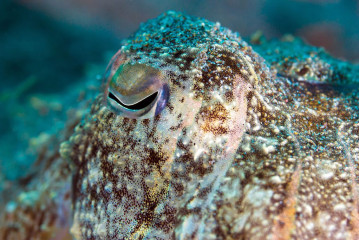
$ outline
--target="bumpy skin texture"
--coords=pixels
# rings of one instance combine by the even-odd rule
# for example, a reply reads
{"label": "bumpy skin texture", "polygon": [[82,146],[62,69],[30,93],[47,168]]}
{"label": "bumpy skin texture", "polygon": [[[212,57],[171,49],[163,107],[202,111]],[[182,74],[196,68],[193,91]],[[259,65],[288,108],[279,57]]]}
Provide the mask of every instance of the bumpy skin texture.
{"label": "bumpy skin texture", "polygon": [[[107,101],[109,84],[105,81],[103,93],[99,95],[93,104],[90,112],[76,128],[70,139],[61,145],[61,157],[69,161],[73,170],[72,181],[72,195],[73,215],[71,232],[75,239],[359,239],[358,188],[357,184],[359,148],[358,88],[355,81],[346,80],[346,85],[332,78],[331,64],[324,65],[316,63],[320,57],[305,65],[310,73],[315,73],[324,68],[314,81],[299,69],[284,67],[271,67],[237,34],[212,22],[173,12],[168,12],[144,24],[124,45],[112,60],[108,73],[124,64],[131,64],[139,68],[144,65],[160,72],[161,82],[169,88],[169,97],[164,109],[156,115],[142,119],[128,118],[112,110]],[[344,70],[333,69],[345,75]]]}

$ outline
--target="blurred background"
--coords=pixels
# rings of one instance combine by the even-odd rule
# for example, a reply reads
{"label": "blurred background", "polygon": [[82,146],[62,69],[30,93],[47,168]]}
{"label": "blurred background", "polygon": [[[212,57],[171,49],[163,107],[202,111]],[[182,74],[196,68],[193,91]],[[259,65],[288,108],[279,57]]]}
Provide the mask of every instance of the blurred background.
{"label": "blurred background", "polygon": [[19,0],[0,0],[0,7],[0,123],[0,191],[2,181],[15,179],[26,170],[36,154],[35,147],[48,140],[49,132],[42,132],[50,128],[54,132],[61,128],[66,117],[66,109],[73,104],[77,95],[71,91],[78,93],[81,89],[81,82],[90,77],[99,78],[105,69],[108,60],[121,44],[121,40],[136,30],[141,22],[157,16],[167,10],[176,10],[208,19],[212,21],[217,21],[244,36],[248,36],[260,30],[267,39],[277,38],[289,33],[300,37],[311,44],[323,47],[334,56],[352,62],[359,62],[359,0],[194,0]]}

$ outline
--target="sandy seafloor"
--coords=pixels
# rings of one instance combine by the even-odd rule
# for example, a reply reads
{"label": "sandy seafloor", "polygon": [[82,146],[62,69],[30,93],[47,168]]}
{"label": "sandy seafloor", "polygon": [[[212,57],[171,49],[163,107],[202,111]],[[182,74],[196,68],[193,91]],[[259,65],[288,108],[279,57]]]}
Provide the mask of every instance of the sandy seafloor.
{"label": "sandy seafloor", "polygon": [[167,10],[178,10],[194,15],[207,18],[212,21],[219,21],[222,25],[237,31],[243,36],[249,36],[259,30],[268,38],[274,38],[289,34],[301,37],[314,45],[322,46],[333,55],[354,63],[359,61],[359,1],[351,0],[284,1],[276,0],[268,1],[262,0],[226,1],[204,0],[182,1],[178,0],[168,1],[146,1],[142,0],[124,1],[107,0],[98,2],[73,0],[64,2],[59,0],[50,1],[42,0],[17,1],[1,0],[0,5],[0,79],[1,83],[0,94],[0,191],[11,188],[15,180],[25,176],[31,170],[31,166],[42,149],[46,144],[63,127],[68,115],[79,105],[79,98],[84,95],[89,98],[96,94],[97,88],[101,83],[101,78],[108,61],[121,45],[121,40],[137,29],[140,22],[153,18]]}

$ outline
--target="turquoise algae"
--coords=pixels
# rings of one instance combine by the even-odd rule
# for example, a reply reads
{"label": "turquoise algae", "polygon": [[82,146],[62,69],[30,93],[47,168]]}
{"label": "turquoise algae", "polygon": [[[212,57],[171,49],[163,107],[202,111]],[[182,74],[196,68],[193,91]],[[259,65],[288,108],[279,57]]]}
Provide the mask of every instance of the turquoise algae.
{"label": "turquoise algae", "polygon": [[358,87],[358,67],[332,58],[320,49],[308,46],[293,38],[271,42],[252,40],[253,48],[237,34],[217,23],[175,12],[168,12],[143,24],[139,30],[126,40],[107,68],[101,91],[81,121],[76,117],[71,119],[57,141],[58,151],[45,154],[44,164],[37,175],[28,181],[25,190],[7,204],[1,215],[0,239],[284,239],[355,239],[359,238],[358,191],[357,181],[359,148]]}

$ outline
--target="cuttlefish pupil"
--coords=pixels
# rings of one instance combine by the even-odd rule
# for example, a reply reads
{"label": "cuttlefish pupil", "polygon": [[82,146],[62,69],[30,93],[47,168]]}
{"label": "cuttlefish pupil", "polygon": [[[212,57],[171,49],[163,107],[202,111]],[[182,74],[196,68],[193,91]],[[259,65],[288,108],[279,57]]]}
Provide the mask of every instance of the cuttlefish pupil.
{"label": "cuttlefish pupil", "polygon": [[136,111],[144,108],[150,105],[155,100],[158,95],[158,92],[156,92],[145,98],[134,104],[129,105],[122,103],[120,99],[115,96],[112,92],[109,92],[109,93],[108,97],[112,99],[125,108],[126,108],[130,110]]}
{"label": "cuttlefish pupil", "polygon": [[167,103],[169,93],[168,88],[164,82],[164,74],[159,69],[143,64],[135,64],[128,63],[118,66],[110,66],[107,82],[107,104],[112,111],[119,115],[122,115],[131,118],[149,118],[160,113]]}

